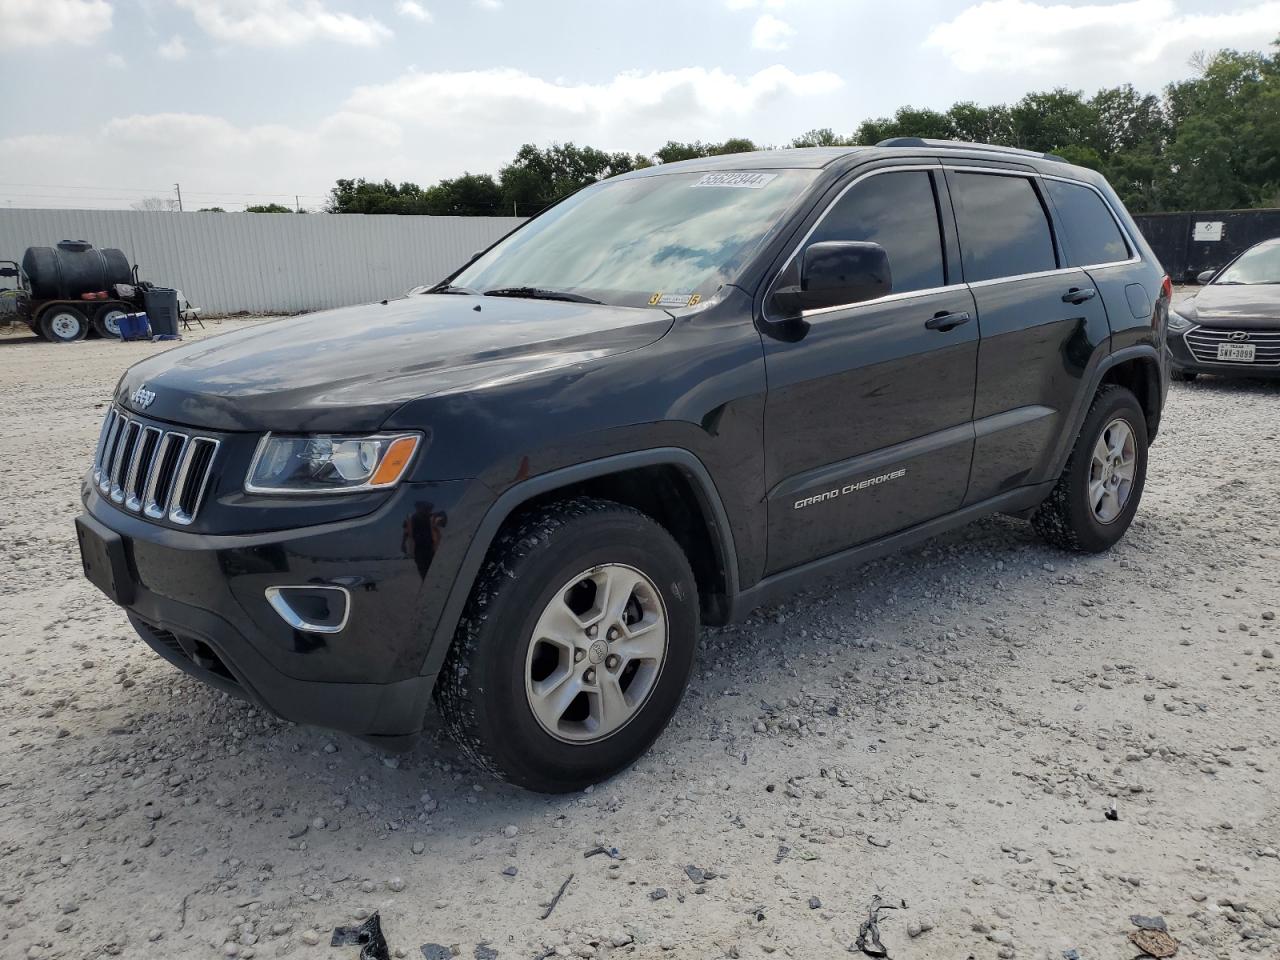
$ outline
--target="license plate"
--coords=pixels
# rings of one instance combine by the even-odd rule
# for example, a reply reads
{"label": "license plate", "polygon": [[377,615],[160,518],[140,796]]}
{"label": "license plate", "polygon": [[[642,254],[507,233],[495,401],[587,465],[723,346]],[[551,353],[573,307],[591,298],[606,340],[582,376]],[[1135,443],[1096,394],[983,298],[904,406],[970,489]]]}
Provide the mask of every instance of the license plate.
{"label": "license plate", "polygon": [[1232,344],[1224,343],[1217,346],[1217,359],[1221,360],[1254,362],[1257,348],[1252,344]]}
{"label": "license plate", "polygon": [[83,568],[87,578],[114,602],[120,605],[127,605],[134,600],[134,583],[130,574],[123,540],[119,535],[87,516],[80,516],[75,521]]}

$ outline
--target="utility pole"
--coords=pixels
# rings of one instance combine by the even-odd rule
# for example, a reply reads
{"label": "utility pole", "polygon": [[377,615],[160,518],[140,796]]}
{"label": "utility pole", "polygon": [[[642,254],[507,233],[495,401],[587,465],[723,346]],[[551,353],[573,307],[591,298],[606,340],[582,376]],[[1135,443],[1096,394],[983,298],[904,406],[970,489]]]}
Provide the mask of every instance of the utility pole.
{"label": "utility pole", "polygon": [[180,183],[175,183],[175,189],[177,194],[177,198],[178,208],[179,212],[183,212],[183,206],[181,194]]}
{"label": "utility pole", "polygon": [[300,199],[299,195],[295,195],[295,213],[301,213],[300,206]]}

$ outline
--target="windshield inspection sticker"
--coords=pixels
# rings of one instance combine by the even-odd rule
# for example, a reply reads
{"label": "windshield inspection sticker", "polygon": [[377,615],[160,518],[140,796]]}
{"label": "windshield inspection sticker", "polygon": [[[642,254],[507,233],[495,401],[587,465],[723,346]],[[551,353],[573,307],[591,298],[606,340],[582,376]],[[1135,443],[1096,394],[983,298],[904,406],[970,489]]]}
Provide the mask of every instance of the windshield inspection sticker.
{"label": "windshield inspection sticker", "polygon": [[701,298],[699,294],[678,293],[670,294],[665,294],[661,292],[655,292],[648,301],[651,306],[670,307],[691,307],[699,303]]}
{"label": "windshield inspection sticker", "polygon": [[761,189],[778,176],[778,174],[735,171],[706,174],[691,186],[698,187],[721,187],[755,189]]}

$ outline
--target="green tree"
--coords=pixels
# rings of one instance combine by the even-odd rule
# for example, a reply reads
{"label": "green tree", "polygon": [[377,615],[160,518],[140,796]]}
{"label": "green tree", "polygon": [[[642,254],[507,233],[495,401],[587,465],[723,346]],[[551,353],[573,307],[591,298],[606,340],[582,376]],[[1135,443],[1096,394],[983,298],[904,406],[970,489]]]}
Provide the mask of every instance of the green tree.
{"label": "green tree", "polygon": [[250,213],[293,213],[293,209],[274,202],[263,205],[251,205],[245,207],[245,212]]}
{"label": "green tree", "polygon": [[696,141],[685,143],[670,141],[654,153],[654,160],[658,163],[670,163],[685,160],[755,151],[760,148],[751,140],[744,138],[730,138],[720,143]]}
{"label": "green tree", "polygon": [[856,144],[853,137],[846,138],[835,134],[831,128],[818,128],[811,130],[792,140],[791,146],[796,148],[811,147],[851,146]]}
{"label": "green tree", "polygon": [[511,163],[501,168],[498,176],[504,209],[522,216],[532,215],[545,207],[582,188],[603,179],[649,165],[644,158],[623,153],[609,153],[590,147],[579,147],[571,142],[540,149],[531,143],[523,145]]}

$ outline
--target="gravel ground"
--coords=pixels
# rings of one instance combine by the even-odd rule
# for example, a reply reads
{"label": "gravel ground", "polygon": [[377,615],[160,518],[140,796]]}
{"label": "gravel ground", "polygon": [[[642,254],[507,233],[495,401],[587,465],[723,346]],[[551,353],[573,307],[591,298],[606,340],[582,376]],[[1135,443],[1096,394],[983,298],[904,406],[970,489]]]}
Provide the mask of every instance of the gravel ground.
{"label": "gravel ground", "polygon": [[[0,957],[357,957],[355,947],[329,948],[331,929],[379,911],[394,956],[465,957],[832,957],[852,948],[875,895],[899,909],[881,912],[880,932],[892,958],[1134,957],[1132,915],[1161,916],[1186,957],[1280,956],[1280,731],[1277,612],[1280,608],[1280,383],[1207,380],[1173,386],[1139,518],[1125,540],[1107,556],[1067,556],[1039,544],[1024,523],[996,517],[865,568],[725,630],[707,630],[697,674],[672,728],[633,770],[584,794],[550,799],[497,785],[467,766],[437,727],[412,754],[388,758],[347,737],[282,722],[184,678],[135,639],[122,614],[81,577],[71,522],[106,400],[121,369],[165,345],[88,342],[62,347],[14,337],[0,339],[0,476],[9,506],[0,517]],[[573,876],[549,919],[544,905]],[[583,856],[598,845],[619,853]]]}

